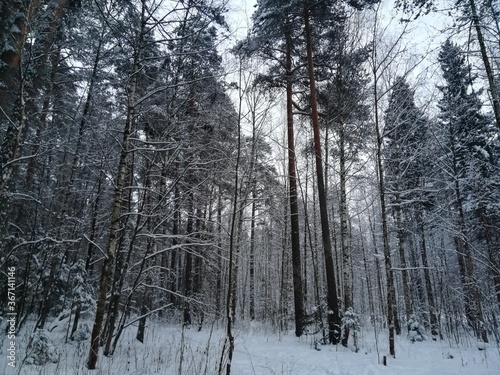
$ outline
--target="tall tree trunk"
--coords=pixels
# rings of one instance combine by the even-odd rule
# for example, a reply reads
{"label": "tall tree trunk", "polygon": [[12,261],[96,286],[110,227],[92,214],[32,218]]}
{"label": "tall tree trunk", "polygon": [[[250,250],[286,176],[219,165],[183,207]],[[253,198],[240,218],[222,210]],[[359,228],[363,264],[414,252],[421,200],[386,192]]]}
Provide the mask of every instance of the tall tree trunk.
{"label": "tall tree trunk", "polygon": [[293,118],[293,111],[292,96],[293,92],[292,61],[291,57],[292,47],[291,35],[287,31],[286,40],[286,68],[287,82],[286,86],[287,104],[287,129],[288,151],[289,198],[290,210],[291,238],[293,286],[295,315],[295,333],[298,338],[303,334],[304,315],[304,299],[302,277],[302,273],[300,245],[299,218],[297,196],[297,188],[295,160],[295,148]]}
{"label": "tall tree trunk", "polygon": [[431,280],[427,251],[426,241],[425,230],[424,224],[422,216],[422,208],[419,208],[416,213],[417,219],[417,223],[419,227],[421,238],[421,249],[422,263],[424,270],[424,276],[426,288],[429,311],[429,318],[430,322],[431,334],[435,341],[439,334],[438,329],[439,329],[438,324],[435,305],[434,295],[432,287]]}
{"label": "tall tree trunk", "polygon": [[395,302],[395,288],[392,268],[391,253],[389,241],[389,235],[387,221],[387,212],[385,198],[385,192],[384,173],[382,161],[382,136],[378,116],[378,100],[379,100],[377,84],[377,74],[376,67],[374,64],[373,71],[375,79],[374,88],[375,106],[374,110],[375,120],[375,130],[377,143],[376,158],[378,178],[379,195],[382,219],[382,231],[384,255],[384,260],[387,283],[387,317],[389,332],[389,351],[391,356],[395,357],[395,331],[396,325]]}
{"label": "tall tree trunk", "polygon": [[255,244],[256,210],[256,186],[254,183],[252,194],[251,222],[250,233],[250,243],[249,266],[249,310],[250,320],[255,320]]}
{"label": "tall tree trunk", "polygon": [[217,209],[217,257],[218,271],[216,277],[216,284],[215,299],[216,311],[217,317],[222,317],[223,313],[221,308],[222,288],[222,278],[223,280],[222,271],[223,264],[222,253],[222,192],[219,186],[218,196]]}
{"label": "tall tree trunk", "polygon": [[[347,201],[346,182],[347,178],[345,154],[345,142],[344,125],[342,120],[339,125],[339,164],[340,174],[339,178],[340,182],[339,212],[340,218],[341,245],[342,251],[343,290],[344,302],[344,313],[350,308],[352,308],[351,293],[350,257],[350,249],[348,241],[348,224]],[[342,346],[347,347],[349,337],[350,329],[349,325],[344,325],[342,337]]]}
{"label": "tall tree trunk", "polygon": [[106,255],[103,264],[99,284],[99,291],[96,305],[96,314],[91,336],[91,345],[87,365],[88,369],[92,370],[96,368],[101,332],[105,309],[108,279],[111,273],[111,268],[116,257],[117,248],[120,228],[122,200],[125,179],[127,172],[127,158],[131,142],[130,137],[133,130],[135,119],[135,102],[137,83],[137,73],[140,68],[139,63],[141,60],[143,39],[144,35],[146,22],[145,18],[146,6],[146,0],[142,0],[141,19],[140,31],[136,50],[134,54],[134,61],[132,67],[133,72],[131,76],[127,90],[127,115],[122,139],[121,148],[112,207],[110,230]]}
{"label": "tall tree trunk", "polygon": [[328,218],[327,205],[325,187],[323,172],[321,145],[315,83],[310,19],[308,3],[304,3],[304,24],[306,40],[307,59],[309,82],[311,107],[312,113],[312,121],[314,136],[316,167],[317,180],[322,234],[322,239],[324,252],[328,294],[328,304],[329,310],[328,315],[329,337],[330,343],[335,344],[339,343],[341,332],[341,324],[333,259]]}
{"label": "tall tree trunk", "polygon": [[[236,233],[236,220],[238,215],[239,181],[241,150],[241,120],[243,95],[241,87],[242,81],[242,67],[240,61],[239,72],[239,80],[238,84],[239,90],[238,113],[237,122],[237,140],[236,161],[234,177],[234,188],[232,213],[230,225],[229,248],[228,281],[226,299],[226,335],[219,365],[219,375],[225,374],[230,375],[234,349],[234,340],[233,331],[235,300],[234,292],[236,289],[236,278],[234,274],[235,249]],[[227,361],[224,360],[227,349]],[[226,365],[224,370],[224,361]]]}

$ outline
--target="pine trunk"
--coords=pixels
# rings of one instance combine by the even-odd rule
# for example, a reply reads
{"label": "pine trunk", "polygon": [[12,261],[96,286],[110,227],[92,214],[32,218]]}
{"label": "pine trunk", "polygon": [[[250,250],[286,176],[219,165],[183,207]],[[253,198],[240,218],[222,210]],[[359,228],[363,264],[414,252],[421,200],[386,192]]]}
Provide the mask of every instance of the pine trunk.
{"label": "pine trunk", "polygon": [[323,246],[324,251],[328,298],[328,315],[329,341],[333,344],[338,344],[341,333],[341,324],[333,258],[328,217],[326,195],[323,171],[321,146],[318,111],[317,107],[313,57],[312,52],[312,42],[309,9],[307,3],[304,6],[304,23],[306,39],[307,60],[309,80],[311,108],[312,112],[312,123],[313,127],[316,167],[317,181]]}
{"label": "pine trunk", "polygon": [[[380,205],[382,218],[382,229],[384,256],[384,260],[387,283],[387,317],[389,332],[389,351],[391,356],[395,357],[395,332],[396,324],[395,301],[395,288],[392,269],[391,253],[390,249],[388,228],[387,221],[387,214],[385,198],[385,191],[384,176],[382,160],[382,138],[380,126],[378,119],[378,98],[377,80],[375,80],[374,88],[375,106],[374,112],[375,114],[375,130],[377,141],[376,159],[378,176],[378,181]],[[377,79],[377,74],[374,67],[374,75]]]}
{"label": "pine trunk", "polygon": [[299,217],[297,195],[297,183],[295,161],[295,143],[294,136],[292,96],[293,92],[292,73],[292,61],[291,57],[292,47],[291,35],[288,33],[286,37],[286,64],[287,84],[286,88],[287,100],[287,128],[288,150],[289,199],[290,209],[291,238],[293,286],[294,296],[295,320],[295,333],[298,338],[303,334],[304,311],[304,298],[303,289],[300,244]]}

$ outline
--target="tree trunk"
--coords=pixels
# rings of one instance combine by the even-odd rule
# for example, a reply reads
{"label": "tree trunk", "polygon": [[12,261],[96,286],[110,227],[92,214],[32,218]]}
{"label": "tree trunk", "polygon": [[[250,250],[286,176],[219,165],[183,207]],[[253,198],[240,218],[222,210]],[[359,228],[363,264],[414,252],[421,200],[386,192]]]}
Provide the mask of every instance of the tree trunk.
{"label": "tree trunk", "polygon": [[431,334],[435,341],[439,334],[439,330],[438,321],[436,313],[435,302],[432,286],[427,252],[425,229],[423,220],[422,215],[422,208],[418,208],[419,212],[416,212],[418,226],[419,226],[421,238],[421,249],[422,263],[424,270],[424,276],[426,288],[429,311],[429,318],[430,322]]}
{"label": "tree trunk", "polygon": [[135,101],[137,81],[137,73],[142,52],[142,44],[145,28],[145,13],[146,7],[145,0],[142,0],[141,21],[141,30],[139,36],[137,48],[134,55],[133,71],[127,91],[128,100],[127,107],[127,115],[123,135],[117,175],[116,178],[114,195],[111,216],[111,223],[106,256],[103,263],[99,284],[99,291],[96,305],[96,314],[91,336],[91,345],[87,365],[88,369],[92,370],[96,368],[102,324],[104,319],[108,279],[111,273],[111,268],[116,257],[117,247],[120,228],[122,199],[125,179],[127,172],[127,158],[130,145],[130,137],[133,130],[135,119]]}
{"label": "tree trunk", "polygon": [[454,139],[450,128],[450,136],[452,152],[452,166],[454,182],[455,210],[458,214],[458,233],[455,234],[454,239],[457,248],[457,252],[465,295],[465,299],[464,303],[467,317],[472,327],[477,339],[487,343],[488,339],[485,327],[481,301],[480,292],[474,277],[474,264],[471,249],[468,241],[462,195],[459,179],[459,172]]}
{"label": "tree trunk", "polygon": [[304,25],[306,38],[307,60],[309,78],[310,96],[314,137],[316,168],[321,223],[322,233],[322,239],[324,252],[328,294],[328,303],[329,311],[328,315],[329,337],[330,344],[338,344],[341,332],[341,324],[333,259],[328,218],[326,196],[323,172],[319,120],[317,107],[313,57],[312,54],[312,42],[309,9],[307,3],[304,6]]}
{"label": "tree trunk", "polygon": [[224,358],[227,348],[227,359],[225,367],[225,374],[230,375],[234,349],[234,337],[232,332],[235,312],[235,297],[234,293],[236,289],[236,278],[234,274],[235,243],[236,237],[236,219],[238,215],[239,175],[241,152],[241,125],[242,103],[242,91],[241,87],[242,79],[242,67],[240,61],[239,72],[239,80],[238,84],[239,90],[238,113],[237,124],[237,140],[236,161],[234,179],[234,188],[232,214],[230,225],[229,248],[228,281],[226,299],[226,335],[219,365],[219,375],[224,374]]}
{"label": "tree trunk", "polygon": [[302,277],[302,272],[300,246],[299,218],[297,196],[297,185],[295,161],[295,143],[294,136],[292,96],[293,92],[292,73],[292,65],[291,52],[292,54],[291,36],[287,32],[286,41],[286,67],[287,83],[286,87],[287,103],[287,128],[288,150],[289,199],[290,209],[291,239],[293,287],[294,297],[295,319],[295,333],[298,338],[303,334],[304,313],[304,299]]}
{"label": "tree trunk", "polygon": [[395,329],[396,325],[395,310],[395,288],[393,276],[390,245],[389,242],[389,235],[387,221],[387,213],[385,199],[385,189],[383,168],[382,159],[382,137],[378,117],[378,103],[377,74],[375,66],[373,72],[375,79],[374,89],[375,105],[374,111],[375,117],[375,128],[377,143],[376,157],[378,177],[379,196],[381,209],[382,221],[382,230],[385,268],[387,283],[387,317],[389,332],[389,351],[391,356],[395,357]]}
{"label": "tree trunk", "polygon": [[[170,261],[169,282],[169,287],[170,291],[175,292],[178,290],[178,275],[181,269],[177,266],[177,262],[179,255],[179,250],[176,248],[179,243],[178,237],[179,233],[180,213],[180,194],[179,187],[176,185],[174,188],[174,208],[172,226],[172,248]],[[170,293],[169,302],[176,306],[177,301],[177,297],[175,293]]]}
{"label": "tree trunk", "polygon": [[491,220],[486,211],[486,207],[485,208],[483,204],[478,210],[478,215],[481,221],[483,227],[484,235],[487,244],[488,254],[488,260],[490,264],[489,268],[492,275],[494,285],[494,289],[498,306],[500,309],[500,254],[495,249],[496,239],[494,235],[495,227],[492,223]]}
{"label": "tree trunk", "polygon": [[[7,26],[4,30],[0,29],[0,41],[5,43],[0,44],[0,102],[4,111],[0,111],[0,121],[8,120],[7,116],[11,115],[13,109],[4,105],[10,103],[15,103],[16,99],[19,95],[18,88],[24,79],[22,75],[24,47],[29,30],[38,12],[40,4],[40,0],[32,0],[27,2],[28,3],[25,9],[13,6],[15,4],[20,6],[21,2],[5,1],[0,6],[0,10],[2,17],[6,20],[13,18],[13,22]],[[6,182],[0,173],[0,195]],[[13,150],[2,150],[3,155],[5,152]],[[5,35],[2,31],[6,31]],[[4,142],[8,144],[11,142]]]}
{"label": "tree trunk", "polygon": [[[193,255],[192,253],[193,249],[190,245],[191,239],[189,236],[193,234],[193,221],[194,211],[193,192],[190,190],[188,193],[188,201],[187,218],[186,231],[188,246],[185,252],[184,277],[184,288],[183,319],[183,325],[188,326],[192,324],[191,313],[191,306],[190,299],[192,298],[193,278]],[[189,188],[192,189],[191,183]]]}
{"label": "tree trunk", "polygon": [[[408,281],[408,274],[407,265],[404,247],[405,237],[405,232],[402,225],[401,212],[401,201],[399,192],[397,187],[395,197],[396,200],[394,208],[395,215],[397,228],[398,244],[399,253],[400,259],[400,264],[402,269],[403,295],[404,296],[405,314],[406,322],[408,322],[410,318],[411,312],[411,306],[410,291]],[[399,171],[396,175],[398,175]]]}
{"label": "tree trunk", "polygon": [[250,243],[249,266],[249,304],[249,308],[250,320],[255,320],[255,227],[256,217],[255,219],[256,211],[256,200],[255,183],[254,185],[252,195],[251,221],[250,236]]}
{"label": "tree trunk", "polygon": [[[343,288],[344,302],[344,313],[352,306],[351,295],[350,255],[350,248],[348,242],[348,221],[347,204],[346,181],[347,177],[346,172],[345,147],[345,142],[344,125],[342,121],[339,125],[339,145],[340,189],[339,209],[340,221],[341,242],[342,254]],[[344,325],[344,330],[342,336],[342,346],[347,347],[350,329],[349,325]]]}
{"label": "tree trunk", "polygon": [[[140,317],[137,330],[136,339],[142,343],[144,342],[144,336],[147,318],[148,313],[150,310],[150,303],[151,305],[149,289],[146,285],[145,289],[141,304],[142,304],[140,312]],[[151,284],[152,279],[148,278],[146,281],[147,284]]]}
{"label": "tree trunk", "polygon": [[215,299],[216,311],[217,317],[222,317],[223,313],[221,308],[222,288],[222,269],[223,265],[222,252],[222,192],[219,186],[218,196],[217,209],[217,257],[218,271],[216,277],[216,284]]}

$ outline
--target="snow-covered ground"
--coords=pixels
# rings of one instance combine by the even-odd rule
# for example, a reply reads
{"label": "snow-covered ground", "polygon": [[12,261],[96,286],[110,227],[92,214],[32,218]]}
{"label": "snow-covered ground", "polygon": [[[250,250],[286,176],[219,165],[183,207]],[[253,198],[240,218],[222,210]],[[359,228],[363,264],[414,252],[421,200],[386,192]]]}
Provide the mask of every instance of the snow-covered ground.
{"label": "snow-covered ground", "polygon": [[[396,346],[397,359],[387,356],[387,336],[381,333],[376,341],[373,331],[360,333],[360,349],[356,354],[351,347],[324,345],[315,350],[312,336],[297,338],[292,333],[279,334],[264,326],[256,324],[248,325],[235,331],[236,343],[232,371],[233,375],[271,375],[275,374],[298,375],[316,374],[321,375],[417,375],[454,375],[458,374],[477,375],[500,375],[500,350],[493,344],[480,351],[475,344],[457,346],[454,342],[446,341],[435,342],[431,340],[413,343],[403,337],[397,337]],[[16,336],[16,369],[7,365],[8,340],[3,338],[0,362],[0,374],[39,375],[121,375],[130,374],[139,375],[162,374],[210,375],[217,374],[220,355],[224,340],[224,330],[222,326],[207,326],[200,332],[193,328],[182,331],[179,327],[167,327],[152,322],[148,327],[144,345],[135,340],[135,327],[130,327],[125,333],[114,355],[110,357],[99,356],[98,370],[88,371],[85,366],[88,353],[88,339],[80,343],[64,340],[65,328],[56,328],[49,334],[56,349],[57,363],[48,363],[43,366],[28,364],[26,348],[29,338],[25,335]],[[384,354],[387,358],[387,367],[381,364]]]}

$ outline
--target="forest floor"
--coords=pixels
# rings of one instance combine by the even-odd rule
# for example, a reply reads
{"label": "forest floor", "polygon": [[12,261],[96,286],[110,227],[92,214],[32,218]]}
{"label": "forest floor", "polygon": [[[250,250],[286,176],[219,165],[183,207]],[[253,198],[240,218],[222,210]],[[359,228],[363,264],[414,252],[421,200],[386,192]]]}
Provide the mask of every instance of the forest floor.
{"label": "forest floor", "polygon": [[[500,375],[500,351],[496,345],[490,344],[480,351],[472,340],[465,340],[459,345],[450,340],[436,341],[428,340],[412,343],[403,335],[396,338],[396,360],[387,355],[387,336],[381,332],[376,339],[373,331],[361,331],[359,335],[359,351],[355,353],[353,347],[321,345],[314,349],[314,336],[295,337],[293,332],[279,334],[263,325],[253,323],[244,325],[235,331],[235,350],[231,374],[237,375],[309,375],[455,375],[459,374],[478,375]],[[135,339],[136,327],[130,327],[125,332],[113,356],[109,357],[99,356],[98,369],[90,371],[85,367],[89,346],[89,340],[78,342],[64,340],[67,327],[62,326],[54,328],[51,332],[46,331],[49,338],[47,354],[58,363],[49,362],[42,366],[28,364],[30,351],[26,350],[29,340],[29,324],[15,339],[15,368],[8,365],[8,349],[9,341],[3,334],[0,361],[0,374],[35,375],[151,375],[155,374],[174,375],[217,375],[220,355],[224,342],[224,330],[222,326],[206,326],[200,332],[194,327],[183,330],[178,327],[166,326],[156,323],[150,323],[146,330],[145,343],[140,343]],[[383,356],[387,356],[387,367],[381,364]]]}

